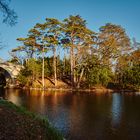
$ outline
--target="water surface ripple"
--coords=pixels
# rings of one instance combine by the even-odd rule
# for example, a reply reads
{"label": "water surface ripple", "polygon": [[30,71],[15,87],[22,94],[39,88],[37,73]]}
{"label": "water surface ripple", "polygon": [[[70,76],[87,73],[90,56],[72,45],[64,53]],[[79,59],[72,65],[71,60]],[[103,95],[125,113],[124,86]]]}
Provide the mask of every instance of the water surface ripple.
{"label": "water surface ripple", "polygon": [[11,90],[6,90],[0,91],[1,95],[10,101],[20,106],[20,105],[25,107],[29,110],[42,115],[47,116],[50,122],[59,130],[63,133],[64,137],[68,140],[140,140],[140,95],[133,93],[124,93],[102,94],[97,93],[71,92],[63,92],[59,91],[55,92],[46,91],[44,92],[35,90],[31,90],[33,91],[9,89]]}

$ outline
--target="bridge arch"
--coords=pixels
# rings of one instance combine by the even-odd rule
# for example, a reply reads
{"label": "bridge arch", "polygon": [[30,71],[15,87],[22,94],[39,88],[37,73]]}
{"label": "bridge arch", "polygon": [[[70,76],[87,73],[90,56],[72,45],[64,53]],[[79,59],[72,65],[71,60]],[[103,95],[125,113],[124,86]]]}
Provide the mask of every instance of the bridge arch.
{"label": "bridge arch", "polygon": [[0,72],[1,76],[0,74],[1,79],[4,79],[0,82],[2,83],[3,80],[3,82],[6,81],[6,85],[9,86],[15,86],[16,84],[17,79],[16,81],[17,76],[22,68],[24,66],[19,65],[6,62],[2,62],[1,64],[0,62]]}
{"label": "bridge arch", "polygon": [[7,85],[12,83],[12,77],[9,71],[5,69],[2,67],[0,67],[0,87],[3,87]]}

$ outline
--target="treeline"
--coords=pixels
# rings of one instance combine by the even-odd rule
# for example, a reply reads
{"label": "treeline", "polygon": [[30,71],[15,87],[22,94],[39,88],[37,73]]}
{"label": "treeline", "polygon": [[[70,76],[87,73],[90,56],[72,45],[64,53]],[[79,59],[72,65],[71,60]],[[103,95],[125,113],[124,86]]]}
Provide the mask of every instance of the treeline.
{"label": "treeline", "polygon": [[90,88],[96,85],[106,86],[106,87],[139,89],[140,85],[140,49],[139,44],[135,41],[131,42],[124,28],[119,25],[108,23],[103,26],[99,28],[99,32],[97,33],[89,29],[85,20],[78,15],[74,16],[70,16],[62,21],[52,18],[46,18],[45,23],[37,23],[33,28],[28,31],[27,37],[17,39],[22,45],[12,50],[11,55],[13,56],[10,61],[17,63],[23,64],[24,68],[19,75],[18,79],[22,85],[32,86],[33,82],[36,80],[42,79],[41,83],[42,87],[47,87],[44,79],[49,78],[53,82],[55,87],[59,86],[58,85],[58,79],[68,83],[71,87],[80,88]]}

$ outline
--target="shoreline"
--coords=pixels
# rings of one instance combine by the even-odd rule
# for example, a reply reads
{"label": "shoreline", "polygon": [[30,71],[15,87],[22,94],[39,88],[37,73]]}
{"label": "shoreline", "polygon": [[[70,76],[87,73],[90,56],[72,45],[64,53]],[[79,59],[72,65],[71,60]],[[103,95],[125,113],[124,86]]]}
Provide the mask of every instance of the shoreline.
{"label": "shoreline", "polygon": [[49,87],[51,88],[43,88],[39,87],[41,88],[26,87],[7,87],[4,89],[18,89],[33,90],[48,91],[72,91],[87,92],[104,92],[108,93],[119,92],[140,92],[140,89],[137,90],[133,89],[114,89],[102,87],[101,88],[97,87],[93,88],[57,88],[51,87],[53,88]]}
{"label": "shoreline", "polygon": [[[0,124],[1,130],[0,134],[1,138],[6,139],[16,139],[14,140],[23,139],[35,139],[54,140],[52,139],[60,140],[64,140],[63,136],[61,135],[59,131],[50,124],[47,118],[36,114],[31,112],[20,106],[20,107],[14,104],[13,103],[3,99],[0,99]],[[4,132],[2,131],[3,129],[4,131]],[[12,125],[12,130],[11,128]],[[18,136],[17,134],[18,132]]]}
{"label": "shoreline", "polygon": [[80,92],[89,92],[102,93],[106,93],[121,92],[140,92],[140,90],[136,90],[122,89],[104,89],[100,88],[92,89],[80,89],[72,88],[68,89],[58,88],[60,89],[54,88],[49,88],[45,89],[39,88],[28,88],[26,89],[33,90],[40,90],[44,91],[42,90],[47,91],[72,91],[77,92],[75,91]]}

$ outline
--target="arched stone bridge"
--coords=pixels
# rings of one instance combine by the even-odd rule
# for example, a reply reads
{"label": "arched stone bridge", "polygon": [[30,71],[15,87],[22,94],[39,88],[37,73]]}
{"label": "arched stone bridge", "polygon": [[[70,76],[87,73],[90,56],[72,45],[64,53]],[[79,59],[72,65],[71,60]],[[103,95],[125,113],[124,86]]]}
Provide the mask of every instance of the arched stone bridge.
{"label": "arched stone bridge", "polygon": [[[17,77],[17,76],[22,68],[23,66],[16,64],[15,64],[8,62],[0,62],[0,74],[4,76],[3,77],[5,77],[6,83],[11,85],[14,84],[15,84],[15,80]],[[0,83],[2,83],[2,78],[0,79]]]}
{"label": "arched stone bridge", "polygon": [[16,78],[16,77],[19,73],[22,67],[21,65],[14,64],[6,62],[2,63],[0,63],[0,68],[2,68],[8,72],[10,74],[11,78]]}

